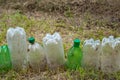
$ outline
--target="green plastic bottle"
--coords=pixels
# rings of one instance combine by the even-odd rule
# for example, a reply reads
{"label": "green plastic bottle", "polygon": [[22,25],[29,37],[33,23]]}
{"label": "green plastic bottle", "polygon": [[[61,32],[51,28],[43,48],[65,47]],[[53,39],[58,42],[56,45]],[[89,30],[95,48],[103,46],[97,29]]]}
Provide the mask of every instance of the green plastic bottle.
{"label": "green plastic bottle", "polygon": [[77,69],[82,66],[82,59],[83,55],[82,51],[80,47],[80,40],[79,39],[75,39],[74,41],[74,45],[72,46],[68,52],[67,56],[67,60],[66,65],[68,69],[76,70]]}
{"label": "green plastic bottle", "polygon": [[12,64],[9,50],[7,45],[3,45],[5,46],[0,46],[0,72],[5,72],[11,69],[12,68]]}

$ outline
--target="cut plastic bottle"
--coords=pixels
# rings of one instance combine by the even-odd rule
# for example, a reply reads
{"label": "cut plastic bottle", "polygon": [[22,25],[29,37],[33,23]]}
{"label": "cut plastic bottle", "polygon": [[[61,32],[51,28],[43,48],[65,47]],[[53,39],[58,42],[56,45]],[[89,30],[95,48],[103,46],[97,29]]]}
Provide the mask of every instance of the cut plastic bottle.
{"label": "cut plastic bottle", "polygon": [[84,41],[83,50],[83,63],[84,67],[89,68],[95,69],[99,69],[100,67],[100,61],[101,49],[100,40],[93,41],[95,40],[93,39],[88,39],[90,40],[86,40]]}
{"label": "cut plastic bottle", "polygon": [[29,43],[28,50],[28,61],[31,68],[35,71],[40,71],[45,69],[46,65],[46,61],[45,52],[43,48],[39,43],[35,42],[35,38],[33,37],[32,37],[28,39],[30,44]]}
{"label": "cut plastic bottle", "polygon": [[116,59],[116,67],[118,72],[120,69],[120,37],[118,38],[116,38],[114,44],[113,48],[114,46],[115,55],[114,55]]}
{"label": "cut plastic bottle", "polygon": [[60,35],[58,34],[60,33],[55,32],[57,33],[52,34],[54,35],[49,34],[45,34],[47,35],[43,38],[43,45],[45,49],[46,53],[46,57],[48,65],[48,67],[51,67],[49,68],[54,69],[60,66],[64,65],[65,61],[64,50],[62,42],[62,39]]}
{"label": "cut plastic bottle", "polygon": [[80,68],[82,65],[82,61],[83,55],[82,51],[80,47],[80,40],[79,39],[75,39],[74,41],[74,45],[72,46],[68,52],[67,57],[66,67],[71,70],[75,70]]}
{"label": "cut plastic bottle", "polygon": [[12,61],[13,69],[18,70],[20,70],[26,68],[27,64],[26,55],[27,57],[27,48],[26,37],[26,33],[23,28],[19,27],[15,27],[17,28],[9,28],[7,32],[7,40],[8,46],[10,50],[11,56]]}
{"label": "cut plastic bottle", "polygon": [[7,45],[3,45],[5,46],[0,46],[0,70],[1,74],[3,72],[9,71],[8,70],[12,69],[12,65],[10,53]]}
{"label": "cut plastic bottle", "polygon": [[113,36],[109,36],[109,38],[103,38],[102,43],[102,47],[101,62],[101,68],[103,72],[110,73],[117,72],[119,69],[119,62],[120,54],[118,49],[120,49],[118,46],[120,46],[117,44],[120,44],[119,40],[117,43],[117,41]]}

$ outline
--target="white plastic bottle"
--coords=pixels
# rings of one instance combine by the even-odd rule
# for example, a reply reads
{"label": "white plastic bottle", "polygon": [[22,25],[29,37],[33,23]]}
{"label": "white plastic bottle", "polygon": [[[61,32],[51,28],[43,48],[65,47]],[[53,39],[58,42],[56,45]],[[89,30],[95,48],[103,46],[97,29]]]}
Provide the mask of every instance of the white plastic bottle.
{"label": "white plastic bottle", "polygon": [[99,69],[100,67],[100,40],[93,41],[95,40],[93,39],[88,39],[90,40],[85,40],[83,47],[83,66],[88,68]]}
{"label": "white plastic bottle", "polygon": [[23,28],[19,27],[15,27],[17,28],[9,28],[7,32],[7,33],[6,37],[7,35],[7,40],[8,46],[10,50],[12,61],[13,69],[18,70],[20,70],[26,67],[27,65],[26,59],[27,49],[26,37],[26,33]]}
{"label": "white plastic bottle", "polygon": [[65,62],[64,49],[63,48],[62,39],[60,35],[58,34],[60,33],[55,32],[57,33],[52,34],[54,35],[48,34],[43,38],[43,44],[46,51],[46,55],[48,66],[52,69],[56,68],[64,64]]}
{"label": "white plastic bottle", "polygon": [[28,61],[31,68],[35,71],[40,71],[45,69],[46,65],[46,61],[45,52],[43,48],[39,43],[35,42],[35,38],[34,37],[30,37],[32,38],[29,38],[29,43],[30,43],[28,47]]}

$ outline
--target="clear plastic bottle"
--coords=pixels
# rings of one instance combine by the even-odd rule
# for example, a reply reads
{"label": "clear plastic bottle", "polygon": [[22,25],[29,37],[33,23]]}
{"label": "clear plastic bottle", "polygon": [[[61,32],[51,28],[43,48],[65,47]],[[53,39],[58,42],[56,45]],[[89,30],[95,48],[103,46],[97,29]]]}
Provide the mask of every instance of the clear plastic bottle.
{"label": "clear plastic bottle", "polygon": [[116,60],[115,62],[116,66],[115,64],[116,68],[116,72],[120,70],[120,37],[118,38],[116,38],[114,43],[113,46],[115,54],[114,57]]}
{"label": "clear plastic bottle", "polygon": [[11,69],[12,69],[12,65],[10,53],[7,45],[3,45],[5,46],[0,46],[0,72],[5,72]]}
{"label": "clear plastic bottle", "polygon": [[115,40],[113,36],[109,36],[109,38],[103,38],[102,43],[102,45],[101,49],[102,47],[101,61],[101,69],[103,72],[110,73],[116,72],[118,68],[117,68],[116,64],[117,58],[115,55],[118,53],[116,53],[114,48],[115,46],[113,48],[113,46],[115,42]]}
{"label": "clear plastic bottle", "polygon": [[56,68],[64,64],[65,62],[64,49],[63,48],[62,39],[60,35],[58,34],[60,33],[55,32],[57,33],[52,34],[54,35],[48,34],[43,38],[43,43],[46,53],[46,55],[48,66],[52,69]]}
{"label": "clear plastic bottle", "polygon": [[39,43],[35,42],[35,38],[33,37],[31,37],[28,39],[30,44],[29,43],[28,50],[28,61],[31,68],[35,71],[39,71],[44,70],[46,65],[46,61],[45,52],[43,48]]}
{"label": "clear plastic bottle", "polygon": [[84,41],[83,50],[83,66],[88,68],[99,69],[100,67],[100,57],[101,49],[100,44],[100,40],[93,41],[95,40],[93,39],[88,39],[90,40],[86,40]]}
{"label": "clear plastic bottle", "polygon": [[8,46],[10,50],[12,61],[13,69],[18,70],[20,70],[26,68],[27,62],[26,62],[27,48],[26,37],[26,33],[23,28],[19,27],[15,27],[17,28],[9,28],[7,32],[7,36],[6,34],[7,38],[7,40]]}

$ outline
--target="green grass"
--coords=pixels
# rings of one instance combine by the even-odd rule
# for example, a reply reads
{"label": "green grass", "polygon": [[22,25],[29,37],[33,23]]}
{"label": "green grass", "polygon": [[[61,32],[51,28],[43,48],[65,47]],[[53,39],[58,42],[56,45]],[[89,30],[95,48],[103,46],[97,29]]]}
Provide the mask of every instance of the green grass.
{"label": "green grass", "polygon": [[[74,16],[70,13],[68,13],[64,14],[69,16],[65,17],[67,16],[57,16],[57,17],[50,15],[47,14],[47,18],[46,16],[42,14],[39,18],[36,18],[34,17],[35,13],[33,16],[29,16],[29,14],[23,14],[18,11],[8,12],[4,11],[1,15],[0,13],[0,45],[2,45],[6,44],[6,33],[8,28],[13,27],[19,26],[24,28],[27,34],[27,38],[31,36],[34,36],[36,39],[36,41],[42,44],[42,39],[45,35],[47,33],[52,33],[56,32],[56,31],[60,33],[63,39],[63,42],[65,50],[65,54],[66,54],[68,50],[72,45],[72,40],[76,38],[80,38],[83,44],[83,40],[91,38],[103,40],[101,39],[106,36],[113,35],[117,37],[120,36],[120,33],[110,28],[108,28],[106,27],[108,22],[105,20],[98,19],[94,19],[93,15],[89,13],[85,14],[84,17],[79,17],[79,18]],[[96,70],[90,69],[89,70],[87,69],[80,68],[79,70],[75,71],[67,71],[63,69],[59,69],[55,71],[52,71],[48,70],[38,73],[30,71],[30,70],[18,72],[13,71],[9,71],[8,73],[0,75],[0,80],[31,80],[29,79],[38,80],[78,80],[119,80],[120,78],[120,72],[112,74],[106,74]],[[117,23],[116,24],[117,26]],[[76,25],[77,24],[79,25]]]}

